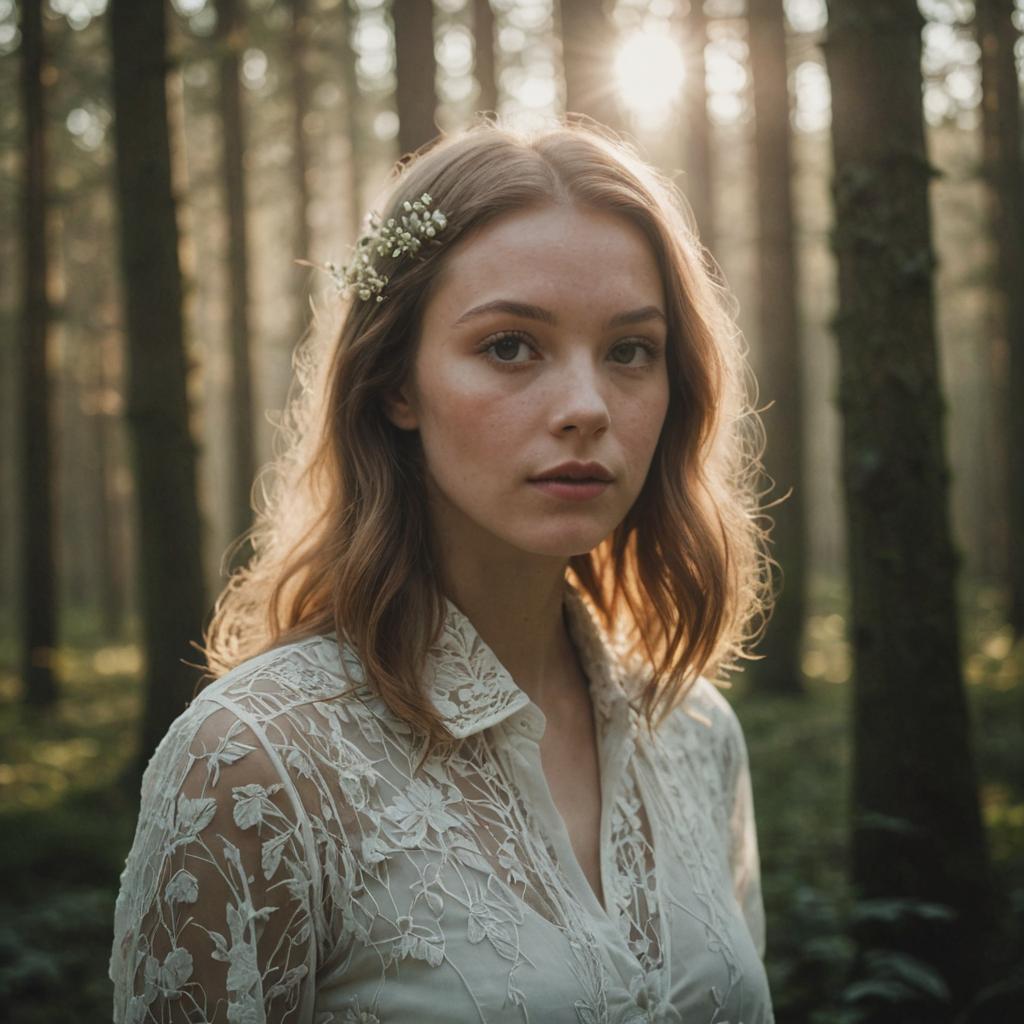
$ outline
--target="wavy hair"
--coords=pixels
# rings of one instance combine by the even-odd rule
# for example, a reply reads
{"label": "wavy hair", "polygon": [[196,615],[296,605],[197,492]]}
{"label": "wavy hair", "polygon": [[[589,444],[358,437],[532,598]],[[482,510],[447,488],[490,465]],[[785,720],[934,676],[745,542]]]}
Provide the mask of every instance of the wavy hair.
{"label": "wavy hair", "polygon": [[422,684],[425,658],[444,623],[445,602],[437,580],[419,436],[394,427],[384,413],[384,397],[399,388],[411,372],[422,311],[452,249],[471,232],[499,216],[553,202],[575,204],[623,216],[643,231],[657,259],[667,301],[669,406],[650,471],[635,504],[611,535],[591,552],[570,558],[568,569],[607,633],[629,660],[642,662],[645,682],[634,696],[652,729],[679,703],[700,673],[721,680],[752,652],[772,602],[766,526],[757,491],[764,437],[750,398],[753,380],[722,278],[697,239],[683,197],[624,144],[589,125],[572,123],[526,135],[487,121],[439,142],[398,168],[381,207],[384,220],[426,191],[448,218],[443,236],[414,259],[378,260],[389,278],[383,303],[344,300],[332,344],[316,329],[296,352],[296,379],[279,426],[274,459],[261,474],[251,561],[231,576],[217,601],[204,640],[211,679],[260,652],[312,635],[334,632],[360,659],[366,681],[392,711],[435,743],[451,739]]}

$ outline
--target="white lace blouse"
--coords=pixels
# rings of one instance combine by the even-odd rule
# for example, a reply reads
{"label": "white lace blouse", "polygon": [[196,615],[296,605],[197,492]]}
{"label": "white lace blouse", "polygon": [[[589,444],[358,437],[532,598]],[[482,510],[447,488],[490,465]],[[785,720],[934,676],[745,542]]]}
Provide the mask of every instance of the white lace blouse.
{"label": "white lace blouse", "polygon": [[459,742],[451,754],[434,756],[418,769],[419,741],[361,682],[359,663],[332,633],[284,646],[247,661],[207,688],[173,724],[145,772],[137,833],[121,880],[110,969],[116,1022],[208,1021],[343,1024],[530,1022],[537,1024],[765,1024],[773,1019],[763,964],[764,928],[750,783],[742,729],[726,700],[703,678],[652,741],[627,701],[629,678],[578,594],[567,587],[567,618],[594,701],[601,775],[601,905],[581,869],[543,774],[539,746],[545,716],[515,683],[460,610],[450,603],[442,636],[427,659],[432,700]]}

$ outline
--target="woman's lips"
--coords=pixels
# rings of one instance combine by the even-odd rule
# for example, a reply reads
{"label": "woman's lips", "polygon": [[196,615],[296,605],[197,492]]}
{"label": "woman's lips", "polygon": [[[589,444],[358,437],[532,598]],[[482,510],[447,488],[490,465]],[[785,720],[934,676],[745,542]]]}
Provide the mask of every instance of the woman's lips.
{"label": "woman's lips", "polygon": [[538,480],[530,480],[530,484],[552,497],[565,500],[576,501],[583,501],[595,498],[601,494],[610,484],[609,482],[590,479],[584,480],[557,479],[550,478]]}

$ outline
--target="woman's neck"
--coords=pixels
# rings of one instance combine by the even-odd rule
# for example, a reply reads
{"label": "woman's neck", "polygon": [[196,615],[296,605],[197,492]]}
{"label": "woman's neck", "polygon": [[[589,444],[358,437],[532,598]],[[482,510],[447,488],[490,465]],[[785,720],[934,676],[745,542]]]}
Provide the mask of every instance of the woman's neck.
{"label": "woman's neck", "polygon": [[547,560],[540,566],[525,566],[522,556],[502,567],[495,559],[461,558],[457,556],[446,559],[442,576],[444,593],[472,623],[477,632],[523,691],[542,709],[561,696],[560,692],[575,676],[576,656],[566,625],[562,607],[565,589],[564,568]]}

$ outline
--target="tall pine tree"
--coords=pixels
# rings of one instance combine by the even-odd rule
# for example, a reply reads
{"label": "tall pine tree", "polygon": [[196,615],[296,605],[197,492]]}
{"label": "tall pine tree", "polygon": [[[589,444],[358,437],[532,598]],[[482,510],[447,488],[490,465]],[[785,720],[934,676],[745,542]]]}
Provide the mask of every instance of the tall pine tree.
{"label": "tall pine tree", "polygon": [[858,932],[861,973],[896,956],[923,962],[944,978],[953,998],[943,1001],[907,984],[898,1002],[881,989],[869,1016],[873,1023],[934,1024],[950,1021],[976,989],[985,972],[993,899],[961,670],[955,586],[956,560],[949,527],[949,477],[942,435],[943,412],[933,310],[933,256],[928,197],[932,169],[926,156],[920,64],[922,19],[915,0],[830,0],[826,58],[832,86],[835,226],[834,242],[839,274],[839,308],[835,323],[839,346],[842,449],[851,594],[850,634],[854,661],[854,724],[852,882],[862,910]]}
{"label": "tall pine tree", "polygon": [[181,712],[194,690],[197,673],[185,663],[196,656],[192,643],[201,637],[205,607],[201,561],[195,442],[190,434],[186,379],[187,365],[182,318],[182,283],[172,181],[165,81],[167,61],[163,0],[112,0],[109,16],[113,62],[113,89],[121,257],[127,332],[126,411],[131,439],[137,503],[140,587],[145,663],[145,704],[137,769],[140,773],[171,721]]}
{"label": "tall pine tree", "polygon": [[20,355],[21,493],[21,671],[24,700],[31,706],[53,705],[58,695],[53,658],[56,642],[56,575],[54,551],[54,512],[52,460],[52,435],[48,370],[50,315],[47,285],[48,277],[45,118],[43,85],[44,39],[42,0],[24,0],[21,6],[21,92],[25,138],[22,216],[23,264],[23,296]]}
{"label": "tall pine tree", "polygon": [[[229,341],[231,376],[230,403],[229,491],[231,532],[237,540],[252,526],[251,490],[256,471],[255,432],[249,300],[249,257],[246,177],[244,159],[246,139],[245,116],[240,79],[240,56],[244,47],[244,6],[237,0],[216,0],[217,34],[218,95],[223,141],[221,182],[224,207],[228,221]],[[245,541],[233,552],[234,565],[243,564],[251,554],[251,546]]]}
{"label": "tall pine tree", "polygon": [[392,7],[396,60],[396,99],[399,121],[399,146],[402,155],[408,154],[432,140],[437,134],[435,119],[437,100],[435,80],[437,68],[434,47],[433,20],[433,0],[393,0]]}
{"label": "tall pine tree", "polygon": [[1020,98],[1013,44],[1020,37],[1012,23],[1014,0],[976,0],[976,32],[981,53],[982,91],[982,125],[985,174],[989,189],[992,227],[997,249],[997,276],[1001,308],[998,320],[1007,368],[1005,415],[1007,466],[1009,560],[1009,618],[1018,636],[1024,635],[1024,474],[1020,470],[1020,460],[1024,445],[1024,257],[1024,161],[1021,156]]}
{"label": "tall pine tree", "polygon": [[792,188],[793,166],[792,160],[785,15],[782,0],[748,0],[748,18],[755,121],[758,234],[757,249],[759,292],[758,322],[760,399],[771,406],[765,413],[767,444],[764,458],[765,470],[774,483],[773,499],[789,495],[774,511],[773,556],[781,569],[777,601],[760,648],[763,659],[751,670],[759,687],[781,694],[801,693],[801,650],[805,611],[806,546],[806,500],[802,464],[804,431],[801,345],[797,296],[798,285]]}

